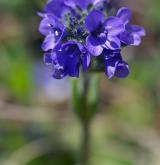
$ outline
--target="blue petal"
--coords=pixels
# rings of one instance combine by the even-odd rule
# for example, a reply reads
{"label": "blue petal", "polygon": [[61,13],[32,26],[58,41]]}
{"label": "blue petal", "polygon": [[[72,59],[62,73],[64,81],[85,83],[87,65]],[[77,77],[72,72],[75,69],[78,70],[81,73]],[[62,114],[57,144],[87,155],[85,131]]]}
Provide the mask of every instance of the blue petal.
{"label": "blue petal", "polygon": [[44,18],[44,20],[43,18],[39,26],[39,32],[44,35],[46,35],[44,36],[48,35],[51,30],[51,27],[49,26],[49,22],[48,18]]}
{"label": "blue petal", "polygon": [[53,14],[58,17],[62,17],[64,13],[68,11],[68,7],[64,4],[63,0],[50,0],[46,6],[45,6],[44,10],[45,12]]}
{"label": "blue petal", "polygon": [[132,45],[134,42],[134,36],[132,35],[133,34],[127,31],[124,32],[119,35],[119,39],[122,40],[120,41],[127,45]]}
{"label": "blue petal", "polygon": [[65,5],[70,6],[68,7],[76,8],[76,2],[73,0],[64,0]]}
{"label": "blue petal", "polygon": [[54,64],[52,70],[53,68],[53,72],[52,76],[56,79],[60,79],[64,78],[67,74],[64,67],[57,63],[58,64]]}
{"label": "blue petal", "polygon": [[66,76],[66,72],[64,67],[58,63],[57,58],[57,54],[52,52],[44,54],[44,58],[42,59],[44,59],[44,63],[47,65],[52,66],[52,72],[53,70],[52,76],[57,79],[61,79],[65,77]]}
{"label": "blue petal", "polygon": [[76,6],[77,6],[83,10],[88,8],[86,7],[90,6],[88,5],[93,3],[94,5],[95,0],[64,0],[64,3],[68,6],[73,7],[71,8],[76,8]]}
{"label": "blue petal", "polygon": [[139,46],[140,45],[142,40],[141,41],[141,37],[137,34],[132,33],[134,34],[132,35],[133,37],[133,43],[131,45],[135,46]]}
{"label": "blue petal", "polygon": [[126,30],[130,32],[138,35],[142,37],[146,35],[145,29],[143,27],[136,25],[128,25],[127,27],[126,25]]}
{"label": "blue petal", "polygon": [[89,38],[91,36],[87,37],[86,42],[86,47],[89,53],[94,56],[98,56],[102,54],[101,53],[103,52],[103,47],[101,45],[95,46],[90,43]]}
{"label": "blue petal", "polygon": [[48,53],[44,54],[43,60],[46,65],[50,65],[53,64],[53,61],[51,53]]}
{"label": "blue petal", "polygon": [[107,0],[94,0],[93,3],[95,5],[96,5],[102,2],[105,2]]}
{"label": "blue petal", "polygon": [[77,64],[78,63],[74,63],[71,61],[68,63],[70,64],[67,69],[67,72],[69,76],[74,77],[79,77],[79,63]]}
{"label": "blue petal", "polygon": [[39,26],[39,32],[44,35],[46,36],[47,35],[52,32],[53,32],[53,28],[54,30],[55,28],[61,30],[59,31],[64,31],[65,27],[64,26],[55,16],[48,14],[43,14],[42,18],[43,16],[43,18]]}
{"label": "blue petal", "polygon": [[115,36],[119,34],[125,30],[125,27],[122,21],[117,17],[111,16],[107,18],[104,23],[105,28],[107,31],[109,36],[110,35]]}
{"label": "blue petal", "polygon": [[123,8],[120,8],[117,14],[117,18],[118,17],[122,20],[125,25],[128,24],[131,19],[132,15],[131,11],[126,7],[121,7]]}
{"label": "blue petal", "polygon": [[119,37],[122,42],[128,45],[131,45],[136,46],[140,45],[141,41],[141,37],[145,36],[146,34],[146,33],[143,27],[135,25],[126,25],[126,31],[120,34]]}
{"label": "blue petal", "polygon": [[120,61],[117,66],[115,74],[116,77],[121,78],[126,78],[129,74],[130,73],[128,64],[126,62],[122,61]]}
{"label": "blue petal", "polygon": [[119,60],[118,58],[118,60],[115,58],[111,58],[113,59],[109,59],[105,61],[105,72],[109,80],[110,79],[113,77],[114,77],[116,70]]}
{"label": "blue petal", "polygon": [[79,49],[81,52],[81,58],[82,66],[84,73],[88,68],[90,64],[91,58],[91,57],[89,53],[86,48],[86,46],[85,48],[82,44],[78,43],[77,44],[77,45]]}
{"label": "blue petal", "polygon": [[104,17],[103,13],[97,10],[93,10],[93,12],[92,10],[86,18],[85,23],[86,30],[89,32],[94,32],[96,29],[97,31],[97,29],[100,25],[104,18]]}
{"label": "blue petal", "polygon": [[81,53],[78,47],[76,42],[74,41],[70,41],[68,42],[64,44],[63,44],[61,49],[58,53],[58,54],[57,58],[59,63],[61,63],[59,64],[65,67],[63,68],[65,68],[68,75],[72,77],[78,77],[79,75],[79,71],[80,57]]}
{"label": "blue petal", "polygon": [[120,60],[122,59],[121,54],[120,55],[121,50],[114,50],[108,49],[104,49],[102,55],[103,59],[106,60],[110,59],[114,57],[115,57]]}
{"label": "blue petal", "polygon": [[107,41],[106,41],[104,46],[109,49],[113,50],[120,49],[121,45],[120,41],[118,37],[108,36],[108,37]]}
{"label": "blue petal", "polygon": [[87,70],[89,66],[91,61],[91,57],[89,53],[86,53],[82,55],[82,67],[84,72],[87,71]]}
{"label": "blue petal", "polygon": [[54,34],[50,34],[47,36],[46,37],[43,43],[42,44],[42,49],[45,51],[47,51],[55,48],[56,44],[55,38]]}
{"label": "blue petal", "polygon": [[102,33],[96,36],[94,36],[92,35],[88,36],[88,41],[94,46],[96,46],[104,44],[106,42],[107,38],[106,34]]}
{"label": "blue petal", "polygon": [[109,50],[106,50],[106,48],[103,53],[103,55],[105,62],[104,60],[105,68],[105,72],[108,78],[109,79],[115,76],[115,75],[117,68],[118,65],[122,58],[120,52],[120,50],[113,51]]}

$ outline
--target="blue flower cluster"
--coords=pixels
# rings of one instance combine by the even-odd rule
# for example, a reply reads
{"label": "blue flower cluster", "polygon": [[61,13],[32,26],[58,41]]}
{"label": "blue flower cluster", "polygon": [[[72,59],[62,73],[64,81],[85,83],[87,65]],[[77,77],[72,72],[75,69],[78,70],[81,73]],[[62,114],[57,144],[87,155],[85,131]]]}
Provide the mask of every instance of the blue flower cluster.
{"label": "blue flower cluster", "polygon": [[123,59],[121,55],[121,48],[129,45],[138,46],[141,42],[141,37],[145,36],[145,32],[144,28],[136,25],[130,25],[129,22],[130,22],[132,13],[127,7],[121,7],[118,11],[114,16],[110,16],[108,11],[104,8],[109,1],[103,0],[50,0],[44,8],[43,13],[38,13],[42,18],[39,28],[40,33],[45,36],[42,46],[43,51],[45,52],[44,57],[44,62],[52,67],[53,71],[53,77],[57,79],[61,79],[67,76],[75,77],[79,77],[79,71],[81,67],[83,72],[91,69],[95,60],[100,61],[103,65],[103,69],[109,79],[113,77],[124,78],[128,76],[129,72],[129,68],[127,63]]}

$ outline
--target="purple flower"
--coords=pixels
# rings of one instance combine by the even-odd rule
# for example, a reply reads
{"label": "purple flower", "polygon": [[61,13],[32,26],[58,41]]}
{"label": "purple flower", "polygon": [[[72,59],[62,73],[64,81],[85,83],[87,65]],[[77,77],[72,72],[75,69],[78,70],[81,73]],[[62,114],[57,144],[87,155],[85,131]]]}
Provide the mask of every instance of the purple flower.
{"label": "purple flower", "polygon": [[130,10],[126,7],[124,7],[120,9],[119,10],[117,14],[117,18],[118,17],[121,19],[125,26],[125,31],[121,33],[120,32],[119,38],[123,44],[127,45],[131,45],[136,46],[140,45],[141,41],[141,37],[144,37],[146,34],[144,28],[140,26],[136,25],[129,25],[129,23],[131,19],[132,14]]}
{"label": "purple flower", "polygon": [[120,45],[121,46],[119,38],[117,37],[123,30],[124,32],[124,25],[122,21],[117,17],[111,16],[106,19],[103,13],[97,10],[93,10],[93,11],[89,13],[90,14],[86,17],[85,24],[86,30],[90,33],[86,40],[86,42],[87,48],[90,53],[95,56],[99,56],[102,52],[103,51],[103,47],[114,50],[116,49],[120,49]]}
{"label": "purple flower", "polygon": [[44,62],[48,65],[51,65],[53,68],[53,77],[57,79],[60,79],[67,75],[73,77],[79,77],[79,68],[81,64],[84,72],[85,71],[86,71],[90,64],[90,56],[85,47],[79,43],[78,43],[74,41],[69,41],[66,43],[62,44],[61,48],[53,53],[53,52],[45,54],[44,58]]}
{"label": "purple flower", "polygon": [[39,29],[40,33],[46,36],[44,41],[42,45],[42,49],[45,51],[52,50],[58,47],[62,39],[64,38],[65,34],[66,31],[64,26],[55,16],[47,14],[43,14],[43,18],[40,24]]}
{"label": "purple flower", "polygon": [[115,76],[115,77],[120,78],[124,78],[128,76],[129,74],[129,68],[128,64],[124,61],[123,62],[122,57],[120,51],[121,50],[111,50],[105,49],[102,54],[103,54],[102,57],[104,58],[105,72],[108,78],[109,79]]}
{"label": "purple flower", "polygon": [[141,42],[141,37],[145,35],[145,31],[142,27],[135,25],[130,25],[129,23],[131,19],[131,12],[128,8],[124,7],[118,11],[116,16],[109,16],[113,14],[111,14],[109,4],[110,0],[49,0],[47,4],[44,8],[43,13],[38,13],[42,18],[39,28],[39,32],[45,36],[42,46],[43,51],[45,52],[44,59],[45,64],[50,66],[52,69],[53,77],[57,79],[61,79],[66,76],[75,77],[79,77],[80,67],[84,73],[90,68],[100,70],[103,68],[106,74],[109,79],[113,77],[124,78],[128,76],[129,72],[129,68],[127,63],[123,59],[121,55],[121,47],[129,45],[139,45]]}

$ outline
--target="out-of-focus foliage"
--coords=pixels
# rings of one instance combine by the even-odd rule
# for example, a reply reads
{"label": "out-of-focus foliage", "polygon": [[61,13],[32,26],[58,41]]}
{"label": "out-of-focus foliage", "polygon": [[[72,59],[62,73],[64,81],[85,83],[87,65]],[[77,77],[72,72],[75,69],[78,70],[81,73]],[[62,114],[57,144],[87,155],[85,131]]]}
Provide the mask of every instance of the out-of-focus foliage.
{"label": "out-of-focus foliage", "polygon": [[[40,1],[36,0],[0,0],[0,165],[39,165],[43,164],[50,165],[54,164],[59,165],[74,165],[78,155],[81,136],[81,132],[79,124],[76,117],[70,112],[68,79],[60,82],[52,79],[50,71],[46,69],[42,62],[42,54],[40,50],[40,45],[42,38],[38,32],[39,18],[36,11],[40,11],[45,0]],[[130,77],[124,80],[111,79],[109,82],[104,75],[101,75],[101,96],[100,101],[101,103],[99,113],[93,122],[92,127],[91,156],[92,165],[160,165],[160,78],[159,74],[160,66],[160,46],[159,48],[160,34],[159,30],[160,24],[160,0],[154,0],[150,1],[144,0],[131,0],[121,2],[131,7],[134,12],[134,18],[133,22],[142,24],[147,30],[147,37],[145,38],[141,47],[125,49],[123,53],[131,65],[131,73]]]}

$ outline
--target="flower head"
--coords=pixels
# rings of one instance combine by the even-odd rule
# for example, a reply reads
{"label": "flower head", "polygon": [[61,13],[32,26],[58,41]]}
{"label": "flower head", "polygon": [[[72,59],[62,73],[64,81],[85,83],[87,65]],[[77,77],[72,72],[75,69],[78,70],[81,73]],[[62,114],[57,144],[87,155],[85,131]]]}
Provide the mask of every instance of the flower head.
{"label": "flower head", "polygon": [[62,78],[67,75],[73,77],[78,77],[79,75],[79,66],[82,65],[83,70],[86,71],[90,63],[90,55],[87,51],[85,47],[79,43],[78,43],[74,41],[69,41],[61,45],[60,49],[54,52],[44,54],[44,62],[48,65],[54,66],[53,67],[53,73],[54,71],[53,77],[58,79]]}
{"label": "flower head", "polygon": [[71,76],[72,77],[78,77],[79,75],[79,66],[82,65],[84,71],[86,70],[89,64],[90,60],[90,56],[84,46],[79,43],[74,41],[68,41],[68,42],[63,44],[61,47],[61,49],[56,52],[57,54],[57,59],[60,65],[63,66],[66,71],[67,75]]}
{"label": "flower head", "polygon": [[131,19],[131,12],[128,8],[124,7],[118,10],[117,14],[113,15],[108,15],[110,7],[110,4],[107,8],[108,1],[106,0],[49,0],[42,13],[39,14],[42,18],[39,28],[40,33],[45,36],[45,38],[42,44],[42,48],[45,53],[44,60],[45,64],[51,66],[53,73],[53,77],[57,79],[61,79],[66,76],[75,77],[79,77],[80,67],[83,72],[92,69],[92,65],[90,65],[96,61],[100,60],[104,67],[104,71],[109,79],[113,77],[124,78],[129,75],[129,68],[128,64],[124,61],[121,54],[121,50],[123,46],[131,45],[138,46],[141,42],[141,37],[145,36],[145,31],[142,27],[135,25],[130,25],[129,23]]}

